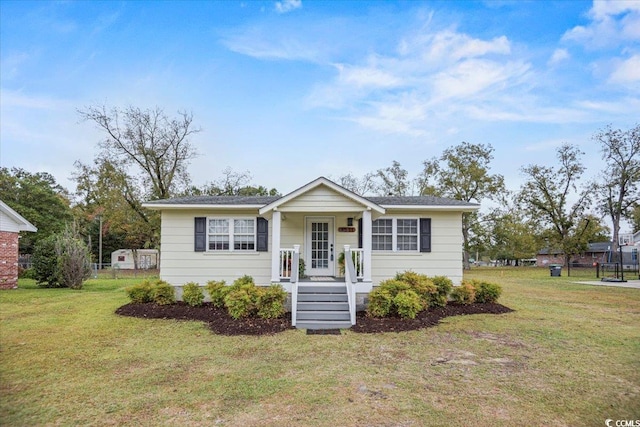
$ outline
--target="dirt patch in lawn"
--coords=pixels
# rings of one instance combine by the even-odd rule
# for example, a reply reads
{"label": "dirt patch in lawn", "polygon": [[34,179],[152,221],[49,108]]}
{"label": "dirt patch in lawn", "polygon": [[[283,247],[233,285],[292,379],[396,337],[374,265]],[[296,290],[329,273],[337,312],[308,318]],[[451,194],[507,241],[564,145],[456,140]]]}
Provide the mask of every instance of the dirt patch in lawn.
{"label": "dirt patch in lawn", "polygon": [[[214,333],[224,335],[266,335],[278,333],[292,328],[289,312],[281,319],[271,319],[249,318],[236,320],[230,317],[225,309],[214,307],[210,302],[194,308],[182,302],[169,305],[158,305],[154,303],[132,304],[127,304],[117,309],[116,314],[140,318],[161,319],[193,320],[206,322]],[[357,312],[356,325],[350,327],[352,331],[360,333],[371,333],[398,332],[416,330],[437,325],[442,318],[452,316],[478,314],[501,314],[514,311],[509,308],[496,303],[461,305],[451,303],[441,308],[435,308],[419,313],[415,319],[404,319],[395,317],[383,318],[376,318],[368,316],[363,312]]]}

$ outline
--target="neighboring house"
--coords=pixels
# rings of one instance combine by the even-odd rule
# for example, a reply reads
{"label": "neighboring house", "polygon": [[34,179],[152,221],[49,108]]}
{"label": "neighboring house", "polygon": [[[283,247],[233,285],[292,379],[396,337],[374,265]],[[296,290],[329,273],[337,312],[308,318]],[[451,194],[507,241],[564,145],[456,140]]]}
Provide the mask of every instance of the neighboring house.
{"label": "neighboring house", "polygon": [[17,287],[18,274],[19,238],[19,231],[25,231],[36,232],[37,228],[15,211],[8,206],[4,202],[0,201],[0,289],[11,289]]}
{"label": "neighboring house", "polygon": [[[279,282],[291,295],[293,321],[300,310],[297,297],[305,292],[316,293],[331,289],[347,294],[351,319],[354,324],[356,303],[362,308],[372,287],[402,271],[411,270],[432,276],[441,275],[449,277],[455,284],[459,284],[463,276],[462,253],[462,213],[478,210],[480,205],[456,200],[428,196],[408,197],[362,197],[325,178],[321,177],[284,196],[198,196],[154,201],[143,204],[147,208],[161,211],[161,278],[177,287],[180,296],[181,286],[189,281],[204,284],[210,280],[224,280],[229,284],[239,277],[250,274],[260,286]],[[304,265],[304,278],[296,275],[298,258]]]}
{"label": "neighboring house", "polygon": [[129,249],[119,249],[111,253],[111,264],[112,268],[125,269],[132,269],[136,268],[136,265],[134,255],[134,251],[137,258],[137,269],[153,269],[157,268],[158,262],[158,249],[139,249],[135,250]]}
{"label": "neighboring house", "polygon": [[[618,262],[618,255],[611,252],[612,242],[596,242],[589,243],[586,251],[571,258],[571,265],[591,266],[596,263],[600,264]],[[545,248],[538,252],[536,259],[537,266],[544,267],[555,264],[560,265],[564,265],[565,261],[563,253],[559,250],[553,250]],[[632,253],[634,246],[629,245],[622,248],[624,255],[625,265],[630,265],[635,264]]]}

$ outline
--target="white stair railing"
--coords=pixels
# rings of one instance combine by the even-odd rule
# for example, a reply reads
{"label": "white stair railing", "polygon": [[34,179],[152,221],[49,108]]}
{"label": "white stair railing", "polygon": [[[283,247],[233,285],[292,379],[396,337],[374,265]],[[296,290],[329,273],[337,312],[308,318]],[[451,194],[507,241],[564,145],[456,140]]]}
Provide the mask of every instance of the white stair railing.
{"label": "white stair railing", "polygon": [[356,324],[356,300],[355,286],[357,282],[357,275],[355,266],[350,247],[350,245],[344,245],[345,261],[345,282],[347,289],[348,302],[350,315],[350,320],[352,325]]}
{"label": "white stair railing", "polygon": [[[298,295],[299,265],[300,245],[294,245],[293,250],[290,272],[291,296],[291,316],[292,326],[296,327],[297,319],[297,301]],[[282,248],[281,251],[282,254]]]}

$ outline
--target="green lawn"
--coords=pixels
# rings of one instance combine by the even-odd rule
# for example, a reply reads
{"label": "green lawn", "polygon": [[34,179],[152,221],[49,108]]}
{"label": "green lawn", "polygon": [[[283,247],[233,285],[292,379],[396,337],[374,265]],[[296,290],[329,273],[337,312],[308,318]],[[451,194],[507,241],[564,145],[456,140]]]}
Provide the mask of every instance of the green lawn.
{"label": "green lawn", "polygon": [[[467,277],[491,280],[504,286],[502,303],[517,311],[504,315],[479,315],[448,318],[436,327],[414,332],[367,335],[345,332],[341,335],[311,335],[295,330],[268,337],[227,337],[213,335],[203,323],[125,318],[114,315],[114,310],[127,302],[124,288],[136,279],[90,280],[82,291],[36,288],[31,281],[21,282],[18,290],[0,292],[0,426],[61,425],[168,425],[279,426],[302,425],[339,426],[450,426],[603,426],[606,419],[640,419],[640,290],[571,284],[576,277],[550,277],[547,269],[488,268],[472,270]],[[593,278],[593,271],[575,272],[574,276]]]}

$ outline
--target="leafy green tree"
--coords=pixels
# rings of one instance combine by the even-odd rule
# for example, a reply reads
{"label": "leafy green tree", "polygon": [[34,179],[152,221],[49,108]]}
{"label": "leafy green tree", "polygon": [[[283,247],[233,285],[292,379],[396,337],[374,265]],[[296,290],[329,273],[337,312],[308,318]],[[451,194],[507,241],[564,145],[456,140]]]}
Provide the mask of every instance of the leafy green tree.
{"label": "leafy green tree", "polygon": [[613,252],[617,251],[620,223],[623,218],[633,219],[633,210],[640,200],[640,124],[626,131],[618,129],[613,129],[609,126],[595,134],[594,139],[600,143],[605,167],[600,176],[596,186],[598,196],[597,205],[599,210],[610,218],[613,228]]}
{"label": "leafy green tree", "polygon": [[400,163],[394,160],[391,166],[386,168],[380,169],[376,172],[375,177],[377,181],[375,188],[375,190],[379,196],[404,196],[410,194],[411,186],[408,177],[408,171],[402,168]]}
{"label": "leafy green tree", "polygon": [[[502,175],[490,173],[490,164],[493,159],[493,148],[489,145],[464,142],[456,146],[446,149],[441,156],[425,161],[423,171],[416,180],[417,187],[421,195],[430,195],[447,197],[468,202],[479,203],[486,198],[494,198],[505,191],[504,180]],[[463,230],[464,258],[465,268],[469,269],[469,251],[471,250],[472,228],[480,219],[480,214],[476,212],[463,214]]]}
{"label": "leafy green tree", "polygon": [[34,247],[38,241],[63,230],[65,226],[72,218],[68,191],[58,184],[53,176],[45,172],[32,173],[19,168],[0,168],[0,199],[38,228],[38,233],[24,233],[21,237],[19,244],[20,253],[33,253]]}
{"label": "leafy green tree", "polygon": [[548,246],[562,251],[570,274],[570,260],[572,256],[586,250],[588,241],[588,219],[585,214],[590,205],[590,197],[591,191],[585,188],[579,188],[578,184],[585,169],[580,160],[582,153],[578,147],[564,144],[557,150],[558,166],[554,167],[531,165],[521,168],[528,181],[521,188],[519,197],[524,206],[533,218],[548,228]]}
{"label": "leafy green tree", "polygon": [[183,195],[189,195],[193,196],[200,195],[225,196],[275,196],[280,194],[275,188],[269,189],[263,186],[256,186],[250,183],[252,179],[250,172],[239,172],[233,171],[230,167],[223,170],[222,177],[201,187],[191,186],[187,189]]}
{"label": "leafy green tree", "polygon": [[637,204],[631,209],[630,220],[632,228],[633,231],[636,232],[640,231],[640,204]]}
{"label": "leafy green tree", "polygon": [[34,272],[34,278],[39,286],[46,287],[55,288],[64,286],[59,275],[58,260],[56,252],[56,247],[57,235],[51,235],[39,240],[35,245],[32,258],[32,264]]}

